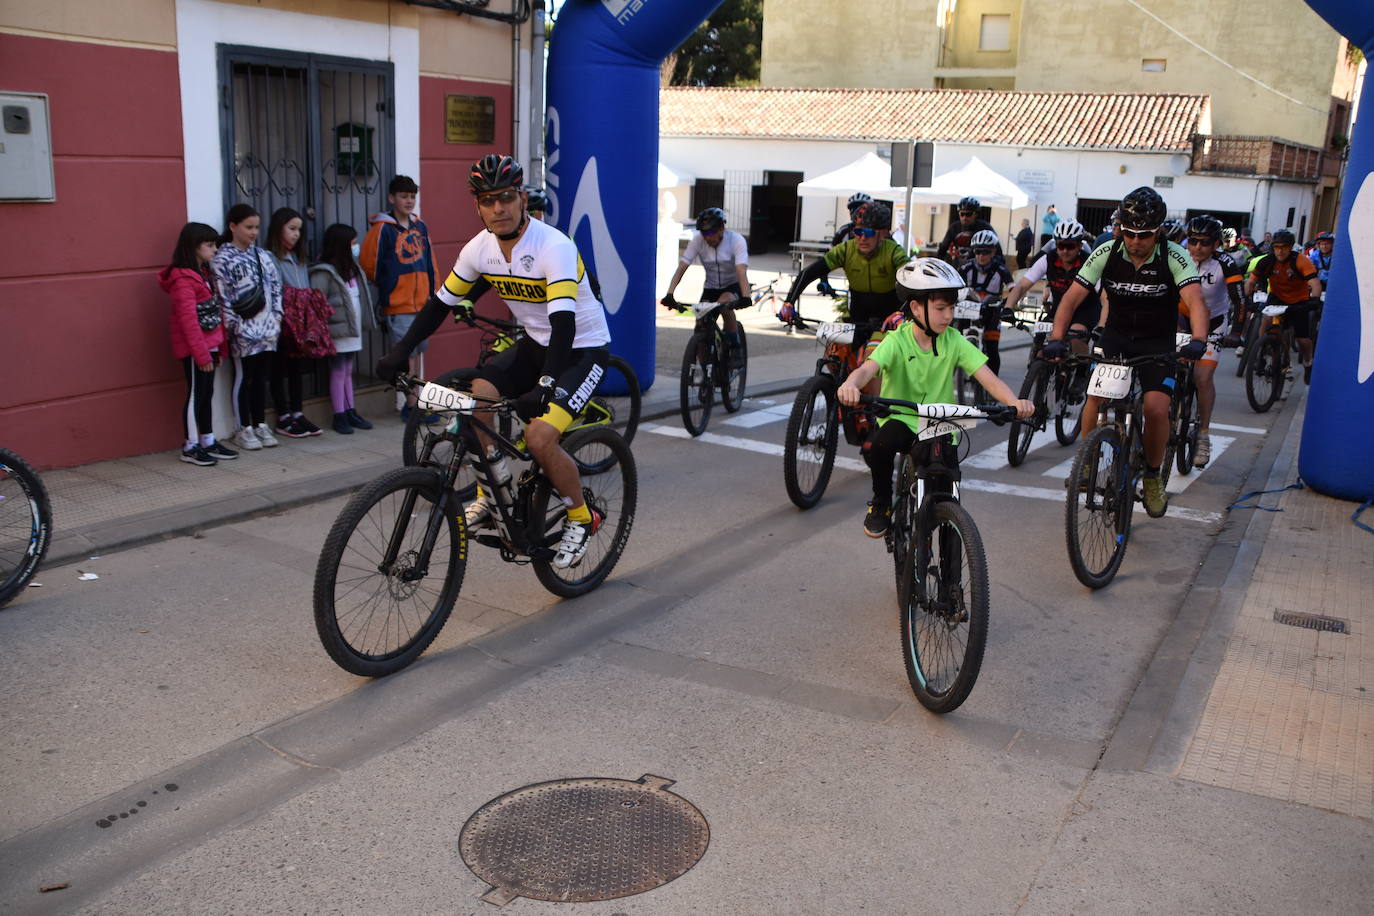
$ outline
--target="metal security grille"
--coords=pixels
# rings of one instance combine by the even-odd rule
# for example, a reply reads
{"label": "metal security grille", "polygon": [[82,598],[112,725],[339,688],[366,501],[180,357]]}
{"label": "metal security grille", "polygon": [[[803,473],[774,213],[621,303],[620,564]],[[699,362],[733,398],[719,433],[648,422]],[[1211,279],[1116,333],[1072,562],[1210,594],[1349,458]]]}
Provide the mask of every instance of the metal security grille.
{"label": "metal security grille", "polygon": [[[360,240],[367,230],[369,216],[387,208],[386,187],[395,170],[393,67],[386,63],[221,44],[219,48],[222,148],[224,152],[224,207],[247,202],[262,215],[262,244],[272,212],[286,206],[300,212],[304,224],[303,255],[307,263],[318,259],[324,230],[334,222],[353,226]],[[366,336],[356,364],[361,373],[368,373],[383,345],[380,331]],[[307,397],[325,392],[322,371],[313,382],[307,378]]]}
{"label": "metal security grille", "polygon": [[1273,616],[1275,622],[1290,626],[1340,634],[1347,634],[1349,630],[1347,620],[1309,613],[1275,609]]}

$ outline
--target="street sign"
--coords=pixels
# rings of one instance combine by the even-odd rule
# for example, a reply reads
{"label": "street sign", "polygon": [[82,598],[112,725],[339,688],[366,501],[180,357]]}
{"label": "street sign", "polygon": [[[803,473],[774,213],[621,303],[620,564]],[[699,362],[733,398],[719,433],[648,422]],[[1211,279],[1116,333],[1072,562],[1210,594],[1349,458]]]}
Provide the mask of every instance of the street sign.
{"label": "street sign", "polygon": [[1024,169],[1018,171],[1017,185],[1028,191],[1041,192],[1053,191],[1054,186],[1054,174],[1052,170]]}

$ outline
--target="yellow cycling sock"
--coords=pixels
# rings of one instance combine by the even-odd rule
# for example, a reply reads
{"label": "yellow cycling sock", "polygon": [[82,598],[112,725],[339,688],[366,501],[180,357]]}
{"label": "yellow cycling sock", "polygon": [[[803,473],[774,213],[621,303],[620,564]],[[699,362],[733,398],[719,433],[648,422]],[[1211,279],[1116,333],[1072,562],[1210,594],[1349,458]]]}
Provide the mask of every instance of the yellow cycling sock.
{"label": "yellow cycling sock", "polygon": [[567,516],[569,520],[577,523],[586,524],[590,523],[592,519],[591,511],[585,502],[581,506],[567,509]]}

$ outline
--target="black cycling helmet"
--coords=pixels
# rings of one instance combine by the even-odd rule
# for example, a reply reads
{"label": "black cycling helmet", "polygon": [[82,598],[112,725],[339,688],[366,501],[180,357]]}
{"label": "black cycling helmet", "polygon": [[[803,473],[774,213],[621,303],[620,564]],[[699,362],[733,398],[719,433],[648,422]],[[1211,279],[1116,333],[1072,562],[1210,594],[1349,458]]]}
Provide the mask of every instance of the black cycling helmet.
{"label": "black cycling helmet", "polygon": [[859,207],[853,214],[854,226],[884,230],[890,228],[892,215],[890,208],[880,202],[868,202]]}
{"label": "black cycling helmet", "polygon": [[1142,186],[1128,193],[1121,201],[1120,210],[1122,227],[1134,230],[1158,229],[1167,215],[1167,207],[1161,196],[1152,187]]}
{"label": "black cycling helmet", "polygon": [[966,196],[959,201],[957,205],[957,210],[962,211],[968,211],[966,210],[976,211],[980,210],[982,205],[978,199],[971,196]]}
{"label": "black cycling helmet", "polygon": [[726,223],[726,217],[722,208],[712,207],[702,210],[696,217],[695,226],[698,231],[724,227]]}
{"label": "black cycling helmet", "polygon": [[1223,226],[1220,221],[1209,215],[1200,215],[1195,217],[1188,223],[1187,232],[1190,237],[1208,238],[1215,243],[1220,240]]}
{"label": "black cycling helmet", "polygon": [[1295,245],[1296,241],[1295,233],[1291,229],[1285,228],[1276,231],[1272,233],[1272,244],[1285,244],[1291,246]]}
{"label": "black cycling helmet", "polygon": [[523,179],[523,169],[513,157],[494,154],[488,154],[473,164],[468,175],[469,188],[475,196],[508,188],[522,189]]}
{"label": "black cycling helmet", "polygon": [[531,213],[546,212],[548,208],[548,199],[544,189],[537,187],[532,186],[524,188],[527,194],[527,199],[526,210]]}

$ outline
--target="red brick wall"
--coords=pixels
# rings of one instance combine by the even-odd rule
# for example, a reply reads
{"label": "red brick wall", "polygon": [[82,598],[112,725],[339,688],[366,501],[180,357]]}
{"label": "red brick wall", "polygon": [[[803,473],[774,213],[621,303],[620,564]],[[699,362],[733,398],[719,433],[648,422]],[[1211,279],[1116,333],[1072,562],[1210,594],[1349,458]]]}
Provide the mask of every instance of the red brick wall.
{"label": "red brick wall", "polygon": [[166,297],[156,284],[155,272],[167,263],[186,212],[177,58],[174,53],[7,35],[0,58],[0,83],[6,90],[48,93],[57,199],[54,203],[0,203],[0,370],[0,441],[41,467],[62,466],[174,447],[181,438],[180,413],[184,384],[170,348]]}

